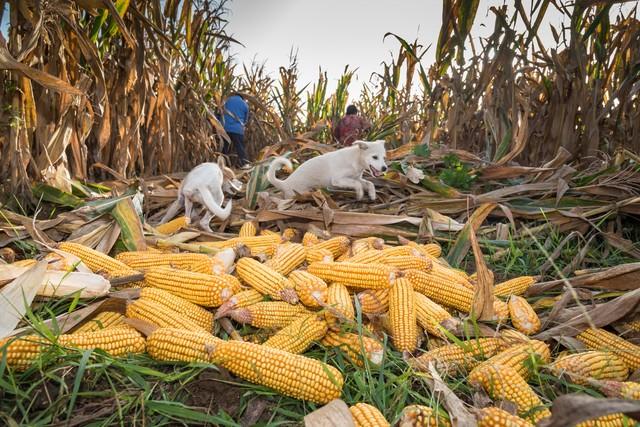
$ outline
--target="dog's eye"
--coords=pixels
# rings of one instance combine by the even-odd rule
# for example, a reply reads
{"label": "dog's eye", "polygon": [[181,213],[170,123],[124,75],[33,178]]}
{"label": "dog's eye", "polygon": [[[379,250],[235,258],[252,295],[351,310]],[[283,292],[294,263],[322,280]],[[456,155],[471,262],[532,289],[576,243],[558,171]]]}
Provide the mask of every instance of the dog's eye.
{"label": "dog's eye", "polygon": [[373,155],[375,156],[372,156],[373,160],[378,160],[378,156],[377,155]]}

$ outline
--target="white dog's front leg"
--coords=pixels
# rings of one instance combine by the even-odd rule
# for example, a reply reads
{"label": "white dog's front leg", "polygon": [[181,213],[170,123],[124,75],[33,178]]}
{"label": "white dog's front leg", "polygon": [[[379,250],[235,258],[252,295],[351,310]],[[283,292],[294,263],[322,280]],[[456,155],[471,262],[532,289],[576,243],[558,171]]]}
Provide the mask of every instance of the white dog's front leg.
{"label": "white dog's front leg", "polygon": [[369,197],[373,202],[376,198],[376,192],[375,185],[371,182],[367,180],[360,178],[360,181],[366,189]]}
{"label": "white dog's front leg", "polygon": [[362,184],[359,180],[351,178],[345,177],[341,177],[343,178],[338,178],[332,179],[331,184],[334,186],[344,188],[349,188],[353,189],[356,193],[357,200],[361,200],[363,197],[363,188]]}
{"label": "white dog's front leg", "polygon": [[210,227],[210,222],[214,216],[215,215],[210,212],[211,211],[205,210],[205,214],[202,219],[201,219],[199,224],[201,229],[208,232],[212,232],[212,230]]}

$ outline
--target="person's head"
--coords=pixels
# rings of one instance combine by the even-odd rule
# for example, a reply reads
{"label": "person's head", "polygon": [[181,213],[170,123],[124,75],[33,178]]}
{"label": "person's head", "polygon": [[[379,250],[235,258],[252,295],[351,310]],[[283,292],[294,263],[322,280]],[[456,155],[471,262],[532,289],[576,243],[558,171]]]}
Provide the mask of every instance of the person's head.
{"label": "person's head", "polygon": [[358,113],[357,107],[354,105],[349,105],[346,110],[346,114],[349,115],[354,115]]}

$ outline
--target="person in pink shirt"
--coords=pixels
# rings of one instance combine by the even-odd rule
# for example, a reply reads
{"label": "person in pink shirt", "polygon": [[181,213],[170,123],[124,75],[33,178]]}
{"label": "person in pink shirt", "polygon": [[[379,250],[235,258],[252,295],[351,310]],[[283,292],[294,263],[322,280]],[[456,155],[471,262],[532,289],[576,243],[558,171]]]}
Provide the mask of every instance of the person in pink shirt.
{"label": "person in pink shirt", "polygon": [[334,138],[343,146],[348,146],[352,145],[354,141],[364,138],[366,134],[371,128],[371,123],[366,119],[358,114],[357,108],[353,105],[349,105],[346,111],[346,115],[340,120],[335,128],[334,127],[333,134]]}

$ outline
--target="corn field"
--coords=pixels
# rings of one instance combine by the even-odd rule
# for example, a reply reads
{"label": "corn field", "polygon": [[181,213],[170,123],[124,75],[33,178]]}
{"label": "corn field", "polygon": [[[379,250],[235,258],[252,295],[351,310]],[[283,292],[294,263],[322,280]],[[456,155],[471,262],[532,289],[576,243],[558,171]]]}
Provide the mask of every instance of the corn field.
{"label": "corn field", "polygon": [[[217,119],[222,101],[234,89],[247,94],[253,113],[246,133],[251,157],[258,161],[266,154],[304,142],[330,142],[330,130],[351,99],[374,124],[368,138],[384,138],[393,146],[425,144],[479,153],[487,163],[539,165],[559,155],[568,160],[596,156],[612,156],[618,149],[640,150],[640,24],[635,6],[625,16],[614,9],[615,2],[582,0],[571,6],[551,0],[491,8],[495,28],[489,37],[477,40],[470,32],[478,10],[478,1],[446,0],[434,64],[424,64],[425,41],[409,42],[392,33],[384,37],[397,44],[397,50],[358,95],[348,92],[354,70],[347,65],[333,94],[327,91],[328,74],[320,69],[317,82],[299,82],[296,57],[271,78],[263,64],[239,65],[230,58],[229,45],[238,42],[226,33],[225,1],[55,0],[2,0],[0,4],[9,22],[8,40],[2,39],[0,50],[2,81],[0,124],[1,182],[5,192],[29,197],[31,184],[43,181],[64,190],[71,190],[70,179],[88,180],[156,175],[190,168],[215,156],[226,136]],[[553,28],[556,46],[545,46],[537,34],[549,8],[558,8],[571,20],[567,28]],[[527,30],[520,33],[512,29],[523,22]]]}

